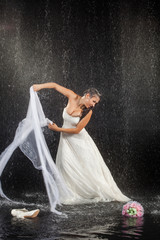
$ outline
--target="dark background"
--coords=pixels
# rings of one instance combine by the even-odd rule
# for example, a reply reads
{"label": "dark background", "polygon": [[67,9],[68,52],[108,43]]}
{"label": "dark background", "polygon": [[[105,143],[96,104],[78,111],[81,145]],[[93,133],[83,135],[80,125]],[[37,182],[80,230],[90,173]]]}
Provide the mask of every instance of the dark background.
{"label": "dark background", "polygon": [[[0,133],[0,153],[12,142],[18,124],[26,115],[29,99],[29,89],[32,84],[54,81],[82,95],[84,90],[90,87],[96,87],[102,94],[101,102],[96,106],[91,121],[86,128],[96,143],[104,159],[120,189],[129,197],[143,196],[159,193],[160,173],[160,98],[159,94],[160,86],[160,71],[159,67],[160,61],[160,17],[158,1],[147,0],[123,0],[119,1],[107,0],[42,0],[36,1],[18,0],[5,1],[0,0]],[[35,169],[30,161],[17,149],[12,156],[2,176],[2,182],[5,193],[12,197],[24,193],[34,191],[45,191],[41,172]],[[67,99],[53,90],[44,89],[38,93],[47,117],[54,120],[59,126],[63,123],[61,115]],[[55,161],[56,151],[58,146],[59,134],[45,128],[44,133],[52,155]]]}

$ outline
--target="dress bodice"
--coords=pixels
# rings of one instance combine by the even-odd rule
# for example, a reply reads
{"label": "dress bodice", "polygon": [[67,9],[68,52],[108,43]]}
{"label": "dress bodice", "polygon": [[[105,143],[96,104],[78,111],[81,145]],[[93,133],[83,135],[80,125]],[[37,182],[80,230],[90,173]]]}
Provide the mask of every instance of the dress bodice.
{"label": "dress bodice", "polygon": [[64,118],[63,127],[66,128],[72,128],[76,127],[76,126],[78,123],[80,119],[81,118],[77,116],[77,117],[72,116],[68,114],[66,108],[64,108],[63,113],[63,120]]}

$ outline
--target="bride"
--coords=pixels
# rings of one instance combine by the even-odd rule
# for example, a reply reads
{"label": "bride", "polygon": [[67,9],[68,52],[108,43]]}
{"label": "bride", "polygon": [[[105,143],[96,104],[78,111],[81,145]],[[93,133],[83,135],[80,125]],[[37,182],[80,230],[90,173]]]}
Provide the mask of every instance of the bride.
{"label": "bride", "polygon": [[38,84],[33,85],[33,90],[38,91],[47,88],[52,88],[59,92],[68,98],[68,103],[63,112],[63,116],[64,122],[62,127],[58,127],[55,123],[48,125],[49,129],[59,132],[61,132],[59,144],[56,159],[56,164],[62,178],[65,182],[71,197],[61,197],[60,202],[66,204],[73,204],[103,201],[121,201],[123,202],[131,200],[123,194],[118,187],[113,178],[100,153],[94,142],[85,129],[85,127],[91,119],[92,113],[92,109],[100,100],[100,93],[95,88],[91,88],[85,91],[82,97],[70,90],[53,82],[50,83]]}

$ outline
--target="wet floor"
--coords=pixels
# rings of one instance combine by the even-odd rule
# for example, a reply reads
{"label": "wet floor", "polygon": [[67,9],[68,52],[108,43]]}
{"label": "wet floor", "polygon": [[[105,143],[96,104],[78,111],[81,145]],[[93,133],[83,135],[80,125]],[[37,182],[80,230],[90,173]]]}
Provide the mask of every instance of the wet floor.
{"label": "wet floor", "polygon": [[[50,212],[45,197],[41,195],[41,199],[46,203],[39,204],[27,203],[27,201],[19,203],[11,203],[5,200],[1,199],[0,212],[0,239],[17,239],[21,240],[23,239],[48,240],[61,239],[59,240],[80,239],[78,240],[85,239],[91,240],[98,239],[138,239],[151,239],[155,240],[160,238],[160,196],[150,197],[143,199],[144,198],[135,199],[143,205],[145,212],[144,216],[141,218],[131,218],[123,217],[121,214],[123,203],[114,202],[79,205],[65,206],[57,208],[67,215],[60,216]],[[10,213],[12,208],[22,208],[24,207],[30,210],[37,208],[40,208],[40,214],[34,219],[19,219],[12,217]],[[38,200],[40,195],[36,195]]]}

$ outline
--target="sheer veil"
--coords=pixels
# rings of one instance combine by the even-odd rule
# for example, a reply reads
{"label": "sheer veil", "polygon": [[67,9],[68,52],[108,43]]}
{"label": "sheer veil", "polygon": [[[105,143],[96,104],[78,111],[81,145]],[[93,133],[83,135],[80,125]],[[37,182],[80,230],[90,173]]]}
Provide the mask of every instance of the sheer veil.
{"label": "sheer veil", "polygon": [[[21,151],[31,160],[35,168],[41,170],[43,175],[45,185],[48,197],[50,204],[51,211],[60,214],[62,213],[56,210],[56,205],[60,203],[60,199],[69,196],[70,194],[65,184],[60,175],[52,158],[44,137],[42,130],[42,128],[48,125],[51,121],[45,117],[42,107],[37,94],[31,86],[30,91],[30,98],[29,105],[27,113],[26,118],[22,120],[19,124],[17,129],[15,135],[13,142],[1,153],[0,158],[0,177],[4,169],[12,154],[17,147],[20,147]],[[3,192],[2,187],[0,181],[0,195],[6,199],[10,200]]]}

